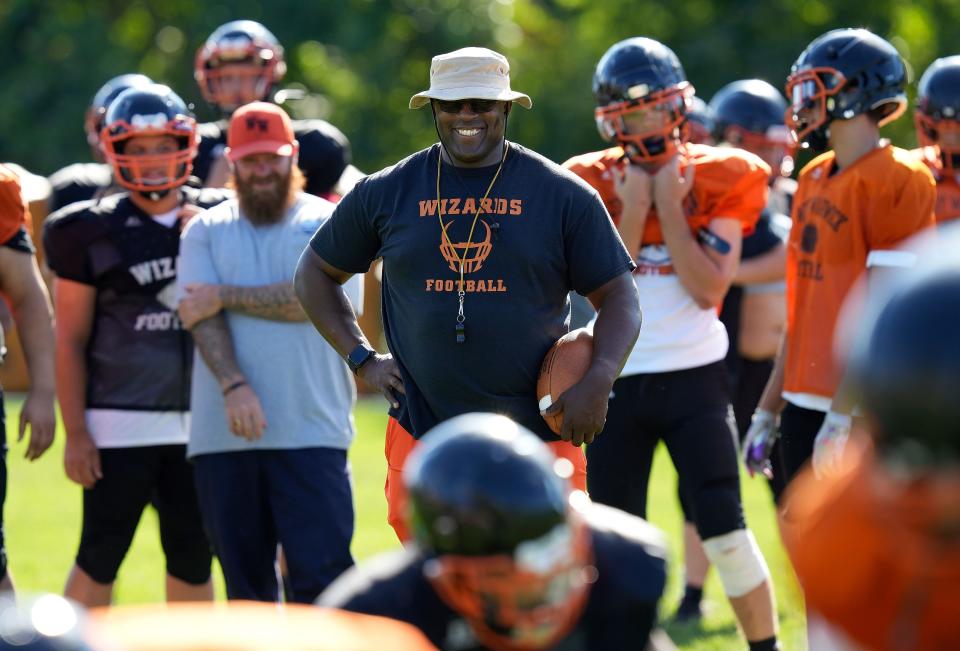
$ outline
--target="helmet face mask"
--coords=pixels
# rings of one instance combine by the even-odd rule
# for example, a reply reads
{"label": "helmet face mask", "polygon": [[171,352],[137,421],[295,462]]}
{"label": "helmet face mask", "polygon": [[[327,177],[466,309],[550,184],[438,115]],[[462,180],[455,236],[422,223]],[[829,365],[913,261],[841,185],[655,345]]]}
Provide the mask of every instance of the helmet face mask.
{"label": "helmet face mask", "polygon": [[214,32],[196,54],[194,75],[205,100],[217,106],[226,113],[230,113],[241,105],[254,101],[266,100],[271,88],[282,79],[286,71],[282,48],[272,34],[262,25],[253,21],[233,21],[222,26]]}
{"label": "helmet face mask", "polygon": [[518,547],[514,554],[476,557],[447,555],[431,560],[426,569],[427,577],[441,598],[468,621],[480,639],[495,649],[538,649],[551,647],[568,632],[585,605],[590,585],[589,566],[591,558],[587,527],[578,520],[568,525],[559,525],[541,539],[530,541]]}
{"label": "helmet face mask", "polygon": [[621,145],[631,160],[643,164],[654,164],[661,163],[676,154],[678,147],[686,141],[689,133],[685,126],[687,115],[694,89],[688,82],[682,82],[678,86],[633,99],[595,108],[595,117],[598,129],[605,138]]}
{"label": "helmet face mask", "polygon": [[[834,111],[837,105],[837,96],[844,88],[847,80],[838,69],[822,67],[805,69],[790,75],[787,81],[786,90],[790,103],[783,120],[794,133],[797,141],[816,150],[826,149],[826,141],[829,136],[829,124],[832,120]],[[849,117],[856,116],[851,110]]]}
{"label": "helmet face mask", "polygon": [[[154,85],[141,88],[132,88],[120,94],[107,112],[105,124],[100,137],[100,145],[105,158],[113,167],[116,182],[129,190],[140,192],[155,198],[169,190],[183,185],[189,178],[199,142],[195,121],[180,98],[165,86]],[[127,148],[134,139],[144,146],[131,153]],[[165,137],[172,138],[176,147],[165,146]]]}

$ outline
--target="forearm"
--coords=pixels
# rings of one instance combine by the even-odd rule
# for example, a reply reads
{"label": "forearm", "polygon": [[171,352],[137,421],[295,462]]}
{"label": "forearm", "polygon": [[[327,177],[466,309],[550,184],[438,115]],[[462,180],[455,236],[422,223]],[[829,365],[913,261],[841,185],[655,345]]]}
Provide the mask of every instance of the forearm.
{"label": "forearm", "polygon": [[245,379],[243,374],[238,365],[232,338],[224,316],[220,313],[197,323],[191,331],[197,349],[200,353],[202,358],[223,389]]}
{"label": "forearm", "polygon": [[319,265],[319,257],[308,250],[301,258],[294,281],[294,288],[306,315],[325,339],[344,358],[360,344],[369,344],[359,325],[355,313],[341,284],[327,274]]}
{"label": "forearm", "polygon": [[650,207],[649,203],[644,204],[624,205],[617,228],[621,238],[631,256],[636,257],[642,245],[642,237]]}
{"label": "forearm", "polygon": [[784,332],[772,371],[756,408],[767,410],[774,413],[779,413],[784,407],[786,402],[782,396],[784,384],[784,374],[788,339],[788,335]]}
{"label": "forearm", "polygon": [[739,267],[734,279],[734,285],[744,285],[768,283],[783,280],[785,276],[786,258],[786,246],[780,245],[774,249],[764,254],[740,262]]}
{"label": "forearm", "polygon": [[19,305],[15,306],[14,313],[22,346],[29,372],[31,391],[36,391],[53,393],[55,389],[55,372],[54,363],[55,353],[52,312],[48,296],[38,273],[36,277],[36,285],[31,288]]}
{"label": "forearm", "polygon": [[223,309],[236,311],[251,316],[268,320],[292,322],[306,321],[307,317],[294,291],[293,282],[282,282],[261,286],[248,286],[220,285],[219,294]]}
{"label": "forearm", "polygon": [[609,291],[598,306],[598,314],[594,326],[594,355],[589,372],[597,375],[612,384],[619,375],[637,339],[641,327],[642,315],[636,287],[630,274],[624,274],[616,291]]}
{"label": "forearm", "polygon": [[[691,232],[681,208],[677,205],[664,210],[659,210],[659,217],[664,238],[670,253],[674,269],[682,285],[700,306],[705,309],[720,304],[730,284],[730,278],[725,274],[721,265],[709,256]],[[739,250],[732,250],[725,255],[739,255]]]}
{"label": "forearm", "polygon": [[68,439],[77,431],[86,431],[86,422],[85,418],[86,402],[87,367],[85,346],[78,342],[61,339],[57,342],[56,351],[56,393],[60,408],[62,418]]}

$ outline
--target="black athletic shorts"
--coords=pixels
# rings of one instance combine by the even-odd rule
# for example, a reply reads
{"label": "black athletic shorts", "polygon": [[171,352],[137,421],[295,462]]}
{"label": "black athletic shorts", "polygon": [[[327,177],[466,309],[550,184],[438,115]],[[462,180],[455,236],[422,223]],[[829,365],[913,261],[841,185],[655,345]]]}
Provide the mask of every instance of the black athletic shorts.
{"label": "black athletic shorts", "polygon": [[815,439],[826,416],[825,412],[803,408],[788,402],[781,414],[780,421],[780,445],[785,482],[787,485],[812,457]]}
{"label": "black athletic shorts", "polygon": [[694,521],[703,540],[745,527],[739,488],[738,452],[725,362],[719,361],[705,366],[677,371],[632,375],[618,379],[613,386],[605,428],[595,441],[587,446],[588,491],[594,500],[645,518],[648,482],[657,442],[663,440],[677,469],[681,489],[689,498]]}
{"label": "black athletic shorts", "polygon": [[192,468],[186,460],[186,445],[158,445],[154,446],[119,448],[103,448],[99,450],[103,477],[92,488],[83,490],[83,526],[76,562],[94,581],[104,584],[112,583],[129,548],[144,508],[151,503],[158,511],[161,542],[166,558],[168,575],[194,585],[204,584],[210,577],[212,552],[203,528],[197,500]]}

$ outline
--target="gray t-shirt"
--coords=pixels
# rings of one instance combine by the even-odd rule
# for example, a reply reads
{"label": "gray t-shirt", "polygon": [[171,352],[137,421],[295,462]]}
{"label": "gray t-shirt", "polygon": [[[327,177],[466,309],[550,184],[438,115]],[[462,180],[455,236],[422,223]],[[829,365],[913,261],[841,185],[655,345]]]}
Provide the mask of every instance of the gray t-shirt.
{"label": "gray t-shirt", "polygon": [[[281,322],[252,317],[233,311],[225,312],[240,368],[261,402],[268,425],[261,440],[250,442],[229,432],[220,385],[197,350],[194,360],[191,399],[192,417],[188,456],[244,450],[319,447],[346,449],[354,437],[353,407],[357,396],[354,381],[344,361],[317,332],[310,322]],[[281,223],[257,227],[239,213],[237,200],[230,200],[193,218],[182,237],[177,284],[177,301],[185,295],[186,284],[199,283],[258,286],[292,280],[300,256],[313,234],[331,214],[334,204],[302,192]],[[362,276],[355,276],[344,286],[354,307],[361,304]]]}

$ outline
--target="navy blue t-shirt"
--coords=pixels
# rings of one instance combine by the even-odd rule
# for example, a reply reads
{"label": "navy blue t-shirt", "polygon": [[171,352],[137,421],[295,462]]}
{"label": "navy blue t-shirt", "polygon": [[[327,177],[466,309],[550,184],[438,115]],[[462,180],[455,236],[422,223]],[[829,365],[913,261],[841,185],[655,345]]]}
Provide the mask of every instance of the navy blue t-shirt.
{"label": "navy blue t-shirt", "polygon": [[[657,605],[665,587],[667,570],[666,551],[661,533],[641,519],[602,505],[592,504],[586,515],[590,529],[596,580],[591,586],[586,606],[568,634],[552,647],[551,651],[617,651],[645,649],[657,617]],[[440,598],[425,575],[425,567],[430,558],[414,546],[401,551],[389,553],[345,572],[319,597],[318,605],[400,620],[416,626],[442,651],[481,651],[486,648],[478,641],[469,624]]]}
{"label": "navy blue t-shirt", "polygon": [[[383,258],[382,316],[387,343],[398,364],[406,392],[399,409],[390,413],[417,439],[437,423],[463,413],[479,411],[505,414],[549,441],[557,439],[540,416],[535,393],[537,377],[543,358],[554,342],[568,330],[570,308],[567,294],[571,289],[585,296],[634,266],[597,193],[577,177],[530,150],[511,143],[502,169],[481,209],[470,239],[475,213],[498,167],[458,168],[442,164],[438,215],[437,176],[439,145],[435,145],[360,181],[339,203],[331,219],[320,228],[310,245],[326,262],[346,272],[363,273],[376,258]],[[457,343],[459,259],[464,258],[465,342]]]}

